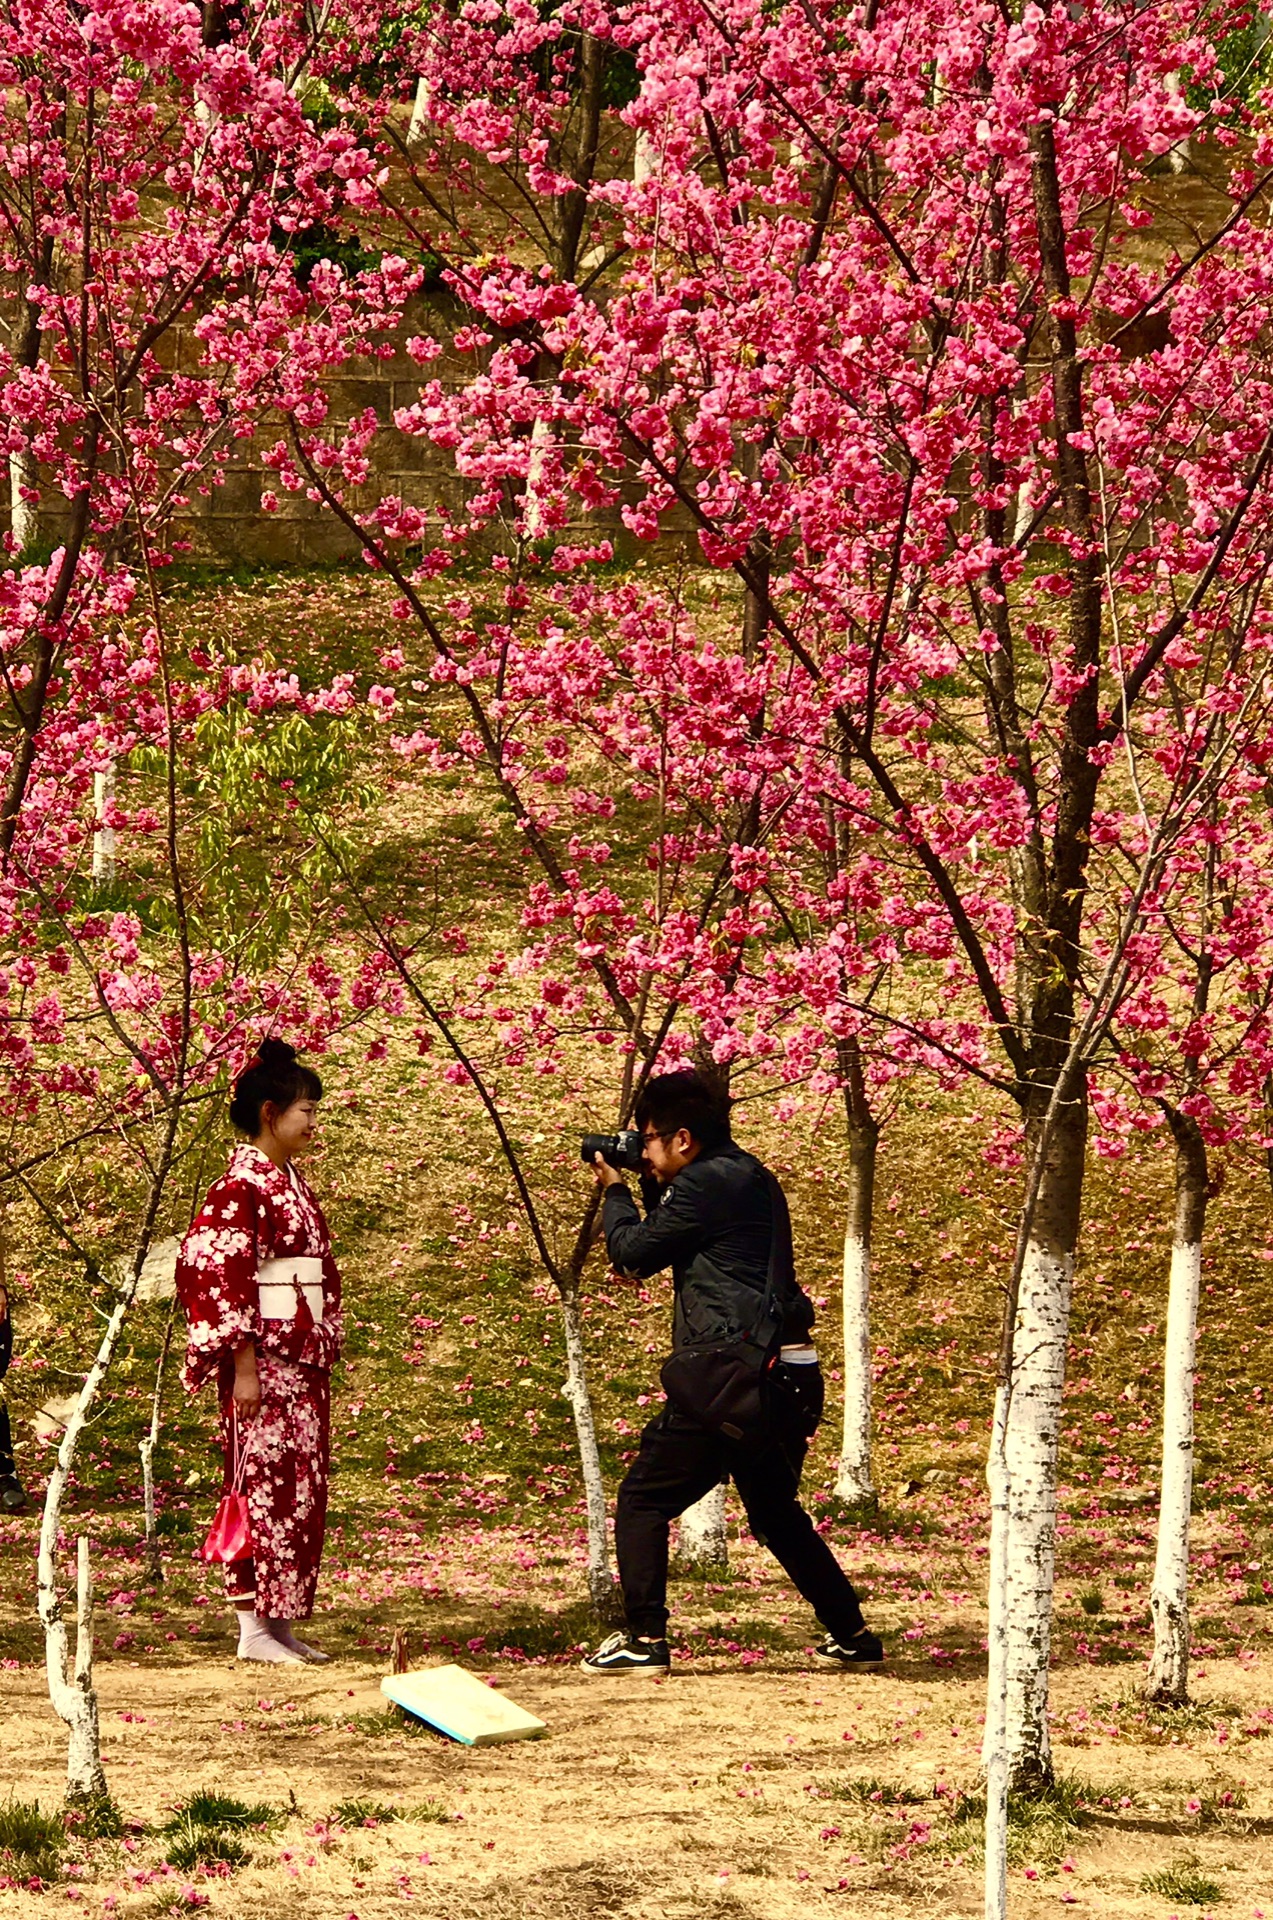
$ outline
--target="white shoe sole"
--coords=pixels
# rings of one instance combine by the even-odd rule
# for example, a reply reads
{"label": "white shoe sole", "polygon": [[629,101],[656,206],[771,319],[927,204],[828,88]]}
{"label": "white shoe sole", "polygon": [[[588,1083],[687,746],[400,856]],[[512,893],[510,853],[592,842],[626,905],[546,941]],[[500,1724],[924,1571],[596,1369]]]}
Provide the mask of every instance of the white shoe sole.
{"label": "white shoe sole", "polygon": [[579,1670],[593,1677],[648,1677],[667,1676],[670,1671],[670,1665],[617,1666],[598,1667],[585,1661],[580,1663]]}

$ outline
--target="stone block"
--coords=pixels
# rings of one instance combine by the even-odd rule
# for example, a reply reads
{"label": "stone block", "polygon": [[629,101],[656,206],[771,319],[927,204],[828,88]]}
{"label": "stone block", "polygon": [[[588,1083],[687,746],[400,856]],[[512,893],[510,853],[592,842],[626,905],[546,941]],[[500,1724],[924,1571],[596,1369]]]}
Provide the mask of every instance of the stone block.
{"label": "stone block", "polygon": [[350,378],[342,377],[330,380],[325,386],[331,405],[331,419],[344,421],[364,412],[369,408],[373,409],[381,421],[389,421],[392,404],[392,386],[388,380],[381,378]]}

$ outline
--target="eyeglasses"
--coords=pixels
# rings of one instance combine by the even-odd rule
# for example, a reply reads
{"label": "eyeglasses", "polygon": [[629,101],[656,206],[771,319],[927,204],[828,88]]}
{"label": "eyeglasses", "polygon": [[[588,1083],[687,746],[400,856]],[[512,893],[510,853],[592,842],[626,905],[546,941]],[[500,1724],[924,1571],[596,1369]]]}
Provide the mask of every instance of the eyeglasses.
{"label": "eyeglasses", "polygon": [[676,1129],[665,1131],[642,1131],[641,1138],[644,1144],[656,1140],[661,1140],[665,1141],[673,1137]]}

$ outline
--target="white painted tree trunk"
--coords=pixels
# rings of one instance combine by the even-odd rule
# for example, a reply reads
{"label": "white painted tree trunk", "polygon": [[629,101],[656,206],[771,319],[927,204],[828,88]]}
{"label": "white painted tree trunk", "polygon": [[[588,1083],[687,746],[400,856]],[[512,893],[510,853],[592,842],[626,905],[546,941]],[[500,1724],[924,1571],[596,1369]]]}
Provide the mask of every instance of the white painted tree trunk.
{"label": "white painted tree trunk", "polygon": [[79,1539],[77,1631],[73,1675],[71,1670],[67,1629],[57,1585],[56,1564],[62,1505],[79,1438],[102,1380],[108,1370],[135,1291],[135,1278],[117,1302],[64,1433],[45,1496],[37,1565],[37,1606],[45,1637],[47,1679],[52,1706],[69,1729],[67,1782],[69,1799],[101,1798],[107,1791],[101,1764],[97,1698],[92,1683],[92,1595],[88,1540]]}
{"label": "white painted tree trunk", "polygon": [[842,1444],[835,1487],[837,1498],[856,1505],[874,1499],[875,1491],[871,1470],[872,1412],[872,1347],[870,1329],[871,1248],[869,1238],[853,1231],[851,1225],[844,1238],[842,1296],[844,1412]]}
{"label": "white painted tree trunk", "polygon": [[1013,1351],[1012,1381],[1003,1434],[1006,1516],[996,1543],[1004,1564],[991,1567],[991,1596],[1003,1610],[1003,1617],[990,1619],[991,1642],[1002,1636],[1004,1669],[999,1681],[1005,1694],[1007,1767],[1012,1784],[1029,1787],[1051,1778],[1051,1758],[1047,1715],[1055,1542],[1057,1457],[1074,1259],[1032,1240],[1027,1247],[1022,1270]]}
{"label": "white painted tree trunk", "polygon": [[[1183,173],[1189,164],[1191,153],[1191,142],[1187,135],[1169,150],[1167,157],[1171,171],[1177,174]],[[1167,92],[1179,98],[1183,90],[1180,73],[1172,73],[1167,76],[1164,83]]]}
{"label": "white painted tree trunk", "polygon": [[723,1481],[681,1515],[679,1526],[678,1563],[689,1571],[722,1573],[728,1570],[728,1544],[726,1514],[727,1482]]}
{"label": "white painted tree trunk", "polygon": [[1148,1698],[1166,1704],[1184,1704],[1188,1697],[1189,1651],[1188,1590],[1193,1469],[1197,1318],[1209,1173],[1204,1142],[1195,1122],[1170,1108],[1168,1115],[1176,1142],[1176,1203],[1165,1340],[1162,1469],[1157,1550],[1150,1604],[1154,1630],[1154,1647],[1145,1687]]}
{"label": "white painted tree trunk", "polygon": [[1010,1481],[1006,1451],[1009,1398],[1008,1388],[1001,1383],[997,1389],[987,1470],[991,1512],[987,1704],[983,1759],[986,1788],[985,1857],[985,1920],[1007,1920],[1007,1838],[1009,1774],[1007,1660],[1008,1597],[1007,1592],[1009,1489]]}
{"label": "white painted tree trunk", "polygon": [[587,1541],[587,1570],[589,1591],[594,1608],[604,1612],[612,1603],[614,1583],[610,1565],[606,1520],[606,1499],[591,1403],[587,1385],[582,1319],[578,1291],[562,1290],[561,1299],[567,1359],[567,1377],[562,1390],[571,1406],[576,1430],[585,1497]]}
{"label": "white painted tree trunk", "polygon": [[1156,1560],[1150,1602],[1154,1628],[1154,1648],[1145,1690],[1152,1699],[1183,1704],[1187,1698],[1189,1653],[1188,1586],[1193,1460],[1193,1395],[1195,1371],[1196,1321],[1202,1253],[1201,1244],[1175,1245],[1172,1251],[1165,1352],[1162,1478]]}
{"label": "white painted tree trunk", "polygon": [[845,1097],[849,1152],[849,1187],[847,1196],[842,1281],[843,1372],[843,1436],[834,1493],[842,1500],[855,1505],[872,1502],[876,1493],[871,1471],[872,1425],[872,1349],[870,1313],[871,1243],[879,1127],[869,1107],[860,1047],[852,1037],[841,1048],[840,1059],[845,1078]]}
{"label": "white painted tree trunk", "polygon": [[171,1341],[175,1312],[175,1302],[170,1305],[157,1366],[149,1428],[138,1446],[142,1469],[145,1531],[144,1544],[144,1560],[147,1578],[154,1586],[163,1582],[163,1566],[157,1530],[153,1461],[160,1431],[164,1377]]}
{"label": "white painted tree trunk", "polygon": [[69,1724],[68,1759],[68,1800],[101,1798],[106,1795],[106,1782],[100,1759],[100,1732],[98,1703],[93,1683],[93,1651],[94,1601],[89,1538],[82,1534],[77,1541],[77,1599],[74,1686],[78,1712]]}
{"label": "white painted tree trunk", "polygon": [[407,147],[412,150],[423,141],[427,127],[430,122],[431,86],[427,78],[421,76],[418,80],[407,135]]}
{"label": "white painted tree trunk", "polygon": [[541,495],[546,467],[553,442],[552,423],[538,416],[532,425],[523,512],[523,534],[527,540],[538,540],[547,532]]}
{"label": "white painted tree trunk", "polygon": [[38,536],[38,515],[34,504],[23,496],[23,488],[34,491],[37,483],[36,463],[26,451],[9,454],[10,506],[10,528],[19,553],[34,545]]}
{"label": "white painted tree trunk", "polygon": [[[1068,1098],[1057,1085],[1044,1112],[1027,1117],[1028,1172],[1012,1281],[1005,1304],[987,1479],[991,1505],[987,1700],[983,1749],[986,1796],[984,1909],[987,1920],[1006,1920],[1009,1791],[1036,1793],[1053,1779],[1047,1718],[1054,1560],[1057,1461],[1075,1247],[1078,1239],[1086,1145],[1087,1100],[1085,1076],[1078,1075]],[[1073,1052],[1061,1073],[1073,1072]]]}
{"label": "white painted tree trunk", "polygon": [[104,816],[108,808],[114,808],[116,771],[114,761],[94,775],[94,809],[98,824],[93,835],[92,858],[92,876],[94,880],[108,882],[114,879],[116,858],[116,833],[114,827],[104,823]]}
{"label": "white painted tree trunk", "polygon": [[649,134],[642,129],[637,131],[633,161],[633,183],[638,186],[644,184],[655,171],[657,156],[655,145]]}

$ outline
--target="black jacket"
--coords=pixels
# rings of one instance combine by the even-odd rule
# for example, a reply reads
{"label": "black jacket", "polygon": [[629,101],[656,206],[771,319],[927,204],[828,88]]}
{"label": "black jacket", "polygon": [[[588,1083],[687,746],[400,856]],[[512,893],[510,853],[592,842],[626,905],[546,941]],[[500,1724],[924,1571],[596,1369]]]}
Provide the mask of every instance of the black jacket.
{"label": "black jacket", "polygon": [[[766,1344],[776,1331],[789,1344],[807,1340],[814,1319],[812,1304],[793,1279],[790,1258],[779,1260],[776,1322],[764,1328],[758,1324],[769,1272],[773,1209],[768,1178],[760,1162],[731,1141],[718,1148],[704,1151],[662,1189],[659,1202],[642,1221],[628,1187],[614,1183],[605,1192],[603,1219],[608,1255],[616,1268],[645,1279],[671,1264],[675,1291],[673,1348],[729,1343],[749,1335]],[[790,1234],[785,1220],[779,1230]]]}

